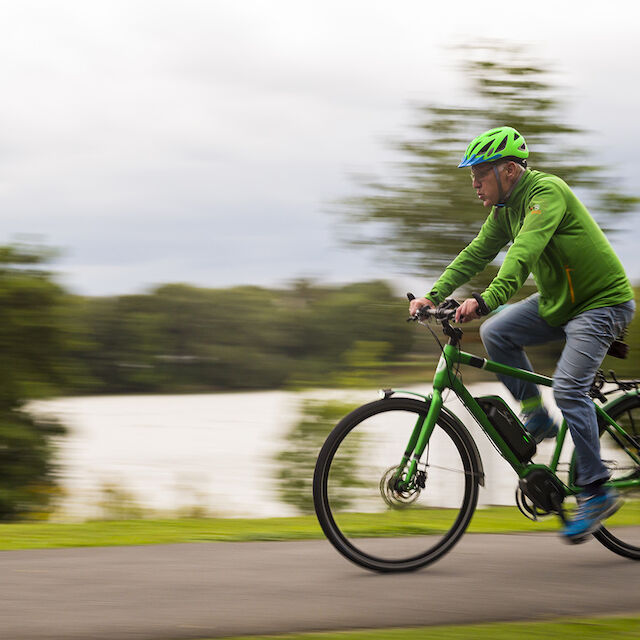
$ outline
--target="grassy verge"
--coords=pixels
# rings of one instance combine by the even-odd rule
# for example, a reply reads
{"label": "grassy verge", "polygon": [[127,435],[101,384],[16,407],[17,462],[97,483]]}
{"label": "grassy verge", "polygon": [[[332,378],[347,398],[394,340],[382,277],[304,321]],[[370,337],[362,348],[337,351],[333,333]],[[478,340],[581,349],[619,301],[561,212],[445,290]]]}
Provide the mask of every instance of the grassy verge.
{"label": "grassy verge", "polygon": [[[311,539],[324,537],[314,515],[288,518],[245,519],[210,518],[206,519],[152,519],[71,523],[16,523],[0,524],[0,550],[67,547],[133,545],[218,541],[263,541]],[[441,531],[452,522],[452,511],[443,509],[392,511],[382,514],[350,514],[341,516],[340,525],[352,535],[365,535],[370,536],[426,534]],[[551,518],[535,523],[524,518],[515,507],[491,507],[477,510],[469,527],[469,533],[500,533],[554,531],[558,529],[557,519]],[[640,520],[640,503],[627,505],[615,516],[616,524],[637,524]]]}
{"label": "grassy verge", "polygon": [[538,640],[542,637],[546,640],[608,640],[612,638],[638,638],[640,631],[640,615],[631,617],[609,617],[581,619],[569,619],[550,622],[533,622],[501,623],[397,629],[384,629],[346,632],[293,634],[262,636],[245,636],[225,639],[228,640],[407,640],[414,640],[418,638],[427,638],[431,640],[512,640],[516,638],[520,640]]}
{"label": "grassy verge", "polygon": [[[155,544],[214,541],[259,541],[313,539],[324,536],[314,515],[288,518],[246,519],[212,518],[208,519],[151,519],[112,521],[95,521],[80,523],[10,523],[0,525],[0,550],[14,549]],[[350,514],[346,524],[352,533],[358,532],[364,535],[405,534],[438,530],[451,519],[451,512],[444,510],[430,510],[427,526],[423,514],[409,511],[387,513],[382,517],[363,514]],[[557,526],[553,519],[535,524],[527,520],[513,507],[492,507],[476,511],[469,532],[530,532],[555,530]]]}

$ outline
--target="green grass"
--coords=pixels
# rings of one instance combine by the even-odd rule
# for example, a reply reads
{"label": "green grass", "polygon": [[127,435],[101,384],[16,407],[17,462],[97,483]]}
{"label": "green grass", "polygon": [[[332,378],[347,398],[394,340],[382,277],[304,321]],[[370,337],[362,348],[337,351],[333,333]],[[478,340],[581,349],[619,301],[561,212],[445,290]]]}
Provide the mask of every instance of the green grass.
{"label": "green grass", "polygon": [[[212,518],[208,519],[150,519],[72,523],[12,523],[0,524],[0,550],[66,547],[134,545],[221,541],[264,541],[314,539],[324,537],[314,515],[289,518],[239,519]],[[393,511],[382,514],[350,514],[341,516],[340,523],[350,534],[371,536],[420,534],[441,531],[452,520],[452,512],[444,509]],[[491,507],[477,510],[468,529],[470,533],[500,533],[556,531],[559,527],[556,517],[534,523],[523,517],[515,507]],[[640,520],[640,501],[626,506],[609,521],[618,524],[638,524]]]}
{"label": "green grass", "polygon": [[406,640],[426,639],[431,640],[541,640],[609,640],[613,638],[638,638],[640,634],[640,616],[608,617],[537,622],[498,623],[395,629],[387,629],[341,632],[292,634],[261,636],[246,636],[227,638],[227,640]]}
{"label": "green grass", "polygon": [[[323,538],[322,532],[314,515],[286,518],[246,519],[211,518],[207,519],[151,519],[108,521],[93,521],[81,523],[9,523],[0,525],[0,550],[17,549],[92,546],[132,545],[216,541],[267,541]],[[350,533],[365,535],[398,535],[441,530],[442,524],[451,520],[451,512],[447,510],[430,510],[427,525],[423,513],[409,510],[375,515],[367,514],[350,514],[345,517]],[[492,507],[487,509],[478,509],[469,528],[469,532],[506,532],[554,530],[558,525],[552,520],[537,524],[527,520],[513,507]]]}

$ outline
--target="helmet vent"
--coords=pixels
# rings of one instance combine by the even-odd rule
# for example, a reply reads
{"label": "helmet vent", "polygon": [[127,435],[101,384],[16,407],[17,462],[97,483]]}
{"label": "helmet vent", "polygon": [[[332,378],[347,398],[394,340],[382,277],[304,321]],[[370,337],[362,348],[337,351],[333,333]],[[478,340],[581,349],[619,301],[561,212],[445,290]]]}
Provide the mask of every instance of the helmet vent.
{"label": "helmet vent", "polygon": [[507,140],[508,140],[508,136],[505,136],[502,140],[498,146],[495,150],[495,152],[498,152],[503,150],[506,146]]}
{"label": "helmet vent", "polygon": [[514,135],[514,142],[519,138],[521,137],[520,134],[516,133]]}
{"label": "helmet vent", "polygon": [[493,142],[494,141],[490,141],[478,151],[479,154],[483,154],[487,152],[491,146]]}
{"label": "helmet vent", "polygon": [[524,142],[520,145],[519,150],[526,151],[526,145]]}

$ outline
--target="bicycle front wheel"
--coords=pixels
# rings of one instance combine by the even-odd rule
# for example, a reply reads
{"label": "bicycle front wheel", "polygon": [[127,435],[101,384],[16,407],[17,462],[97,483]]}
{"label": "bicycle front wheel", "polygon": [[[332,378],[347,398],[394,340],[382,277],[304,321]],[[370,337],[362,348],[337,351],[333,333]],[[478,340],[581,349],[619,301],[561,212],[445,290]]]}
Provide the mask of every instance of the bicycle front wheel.
{"label": "bicycle front wheel", "polygon": [[429,406],[427,402],[404,398],[391,398],[365,405],[346,416],[331,433],[320,452],[316,466],[313,485],[315,509],[324,533],[338,551],[356,564],[374,571],[412,571],[433,562],[449,551],[464,533],[477,504],[480,467],[476,451],[465,428],[448,414],[441,413],[423,456],[416,486],[398,489],[398,481],[406,470],[399,466],[414,429],[424,421]]}

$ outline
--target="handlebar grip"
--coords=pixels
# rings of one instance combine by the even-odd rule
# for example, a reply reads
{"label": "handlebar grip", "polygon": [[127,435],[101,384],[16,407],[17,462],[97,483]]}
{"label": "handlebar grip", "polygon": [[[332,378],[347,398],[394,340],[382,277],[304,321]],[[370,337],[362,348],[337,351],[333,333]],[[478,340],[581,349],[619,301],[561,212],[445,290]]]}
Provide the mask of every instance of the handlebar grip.
{"label": "handlebar grip", "polygon": [[481,295],[473,291],[472,296],[478,303],[478,315],[483,316],[489,315],[490,311]]}

